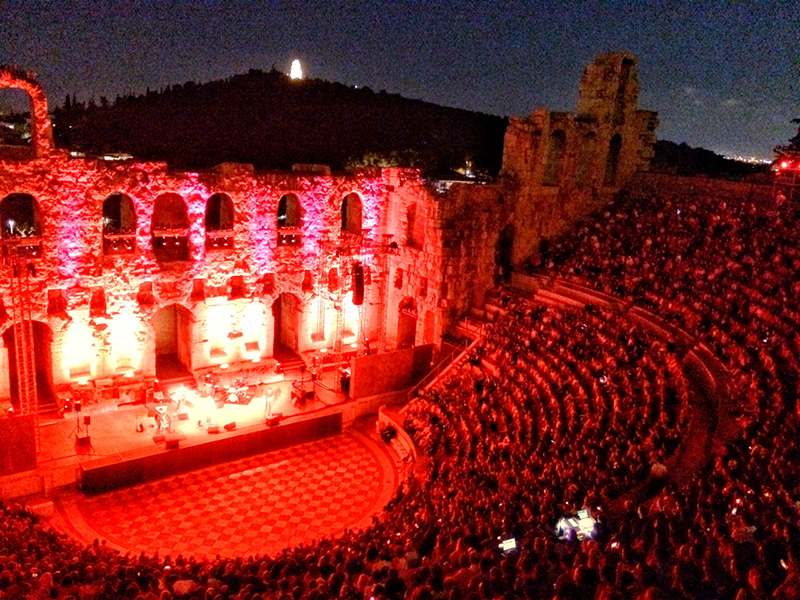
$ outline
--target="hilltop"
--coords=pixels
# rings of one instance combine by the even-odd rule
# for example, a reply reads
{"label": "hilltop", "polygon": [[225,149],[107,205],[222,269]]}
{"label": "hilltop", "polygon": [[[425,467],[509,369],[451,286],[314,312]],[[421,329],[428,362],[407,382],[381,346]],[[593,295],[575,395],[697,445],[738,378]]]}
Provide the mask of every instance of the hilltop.
{"label": "hilltop", "polygon": [[278,71],[253,70],[227,79],[200,84],[190,82],[139,95],[118,96],[112,103],[105,98],[80,104],[69,98],[54,113],[54,130],[58,146],[88,153],[125,152],[143,159],[168,161],[174,168],[201,170],[225,161],[255,164],[257,169],[289,169],[293,163],[323,163],[338,171],[362,165],[416,166],[429,175],[444,175],[471,162],[473,172],[492,177],[499,171],[507,119],[405,98],[399,95],[319,80],[292,80]]}

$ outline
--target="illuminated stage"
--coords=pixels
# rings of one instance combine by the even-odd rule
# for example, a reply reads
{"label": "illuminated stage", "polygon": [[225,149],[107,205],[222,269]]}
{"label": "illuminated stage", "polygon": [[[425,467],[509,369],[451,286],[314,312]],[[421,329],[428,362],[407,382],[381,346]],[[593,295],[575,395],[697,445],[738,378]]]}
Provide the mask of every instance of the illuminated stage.
{"label": "illuminated stage", "polygon": [[[159,437],[155,417],[155,404],[140,404],[68,413],[65,419],[41,424],[41,453],[38,459],[38,475],[42,477],[44,489],[49,489],[79,483],[89,492],[98,492],[134,484],[320,438],[342,432],[342,409],[335,405],[337,397],[317,386],[319,393],[303,405],[294,406],[291,399],[292,381],[286,380],[264,385],[259,395],[247,404],[217,403],[188,391],[184,419],[172,418],[172,430]],[[268,426],[266,420],[266,397],[273,397],[271,413],[281,417]],[[218,433],[209,433],[208,422],[218,425]],[[81,444],[77,438],[88,434],[90,442]],[[85,416],[90,416],[90,425],[84,425]],[[306,382],[306,389],[311,390],[310,382]],[[172,449],[167,448],[168,439]]]}

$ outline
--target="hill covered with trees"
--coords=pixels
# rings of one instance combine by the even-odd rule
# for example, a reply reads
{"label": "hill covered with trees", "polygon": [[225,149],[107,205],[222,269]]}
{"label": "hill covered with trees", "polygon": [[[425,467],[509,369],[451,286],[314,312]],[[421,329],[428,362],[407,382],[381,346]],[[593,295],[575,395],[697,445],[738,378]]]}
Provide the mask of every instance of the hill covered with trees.
{"label": "hill covered with trees", "polygon": [[651,171],[656,172],[687,176],[703,176],[737,180],[741,179],[756,180],[766,177],[768,173],[768,166],[748,163],[727,158],[703,148],[694,148],[684,143],[678,144],[674,142],[663,140],[658,140],[654,148],[655,154],[650,166]]}
{"label": "hill covered with trees", "polygon": [[334,170],[367,165],[420,167],[426,175],[443,175],[470,162],[473,172],[494,177],[501,167],[503,138],[507,122],[504,118],[447,107],[386,93],[318,80],[292,80],[279,71],[252,71],[223,80],[200,84],[190,82],[143,94],[78,103],[69,97],[54,113],[56,142],[60,147],[92,153],[126,152],[142,159],[165,160],[178,169],[204,169],[225,161],[255,164],[257,169],[289,169],[295,163],[327,164]]}
{"label": "hill covered with trees", "polygon": [[[166,161],[176,169],[204,170],[222,162],[252,163],[258,169],[288,170],[295,163],[327,164],[336,172],[359,166],[403,166],[420,168],[425,176],[449,176],[468,167],[479,177],[495,177],[501,168],[506,118],[437,105],[392,94],[319,80],[294,80],[274,69],[268,72],[254,70],[222,80],[201,84],[189,82],[138,95],[118,96],[113,102],[103,98],[80,103],[69,97],[54,113],[54,133],[58,146],[91,154],[128,153],[142,159]],[[708,150],[659,139],[650,170],[680,175],[718,177],[730,179],[757,178],[766,168],[728,159]]]}

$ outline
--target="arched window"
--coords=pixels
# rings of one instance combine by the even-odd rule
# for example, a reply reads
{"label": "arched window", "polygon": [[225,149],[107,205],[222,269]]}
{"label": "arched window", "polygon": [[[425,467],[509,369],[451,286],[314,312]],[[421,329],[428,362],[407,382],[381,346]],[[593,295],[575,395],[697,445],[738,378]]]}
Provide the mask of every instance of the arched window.
{"label": "arched window", "polygon": [[361,235],[362,223],[362,202],[357,193],[349,193],[343,200],[341,209],[342,231],[357,235]]}
{"label": "arched window", "polygon": [[604,186],[614,186],[616,183],[620,151],[621,151],[622,142],[620,134],[615,134],[612,138],[609,147],[604,179]]}
{"label": "arched window", "polygon": [[[18,254],[30,257],[41,257],[41,219],[37,202],[34,197],[29,194],[19,193],[12,193],[0,201],[0,225],[3,239],[14,239],[19,240],[15,246]],[[4,253],[10,246],[4,245]]]}
{"label": "arched window", "polygon": [[575,181],[577,189],[591,184],[592,178],[592,166],[597,147],[595,133],[589,132],[583,138],[576,168]]}
{"label": "arched window", "polygon": [[188,234],[189,222],[186,204],[180,195],[172,193],[168,193],[158,196],[155,200],[151,224],[152,246],[158,262],[169,261],[182,261],[189,260],[189,253]]}
{"label": "arched window", "polygon": [[206,231],[231,231],[234,227],[234,210],[232,200],[225,194],[218,193],[213,195],[206,201],[205,226]]}
{"label": "arched window", "polygon": [[293,194],[286,194],[279,201],[277,213],[278,246],[290,246],[299,245],[301,242],[302,212],[300,202],[297,196]]}
{"label": "arched window", "polygon": [[547,161],[545,167],[542,184],[546,186],[560,186],[566,146],[566,137],[563,131],[557,130],[551,134],[548,148]]}
{"label": "arched window", "polygon": [[[3,100],[11,99],[10,106],[22,118],[22,122],[12,122],[13,132],[4,127],[12,137],[17,136],[22,139],[15,140],[6,138],[0,144],[0,155],[4,158],[21,159],[25,160],[45,156],[53,150],[52,128],[48,114],[47,101],[43,89],[30,72],[23,71],[7,66],[0,66],[0,90],[8,89]],[[16,141],[24,142],[23,146],[5,145]],[[30,143],[26,142],[29,137]]]}
{"label": "arched window", "polygon": [[407,212],[406,246],[421,249],[424,244],[424,236],[425,222],[424,213],[418,209],[418,205],[415,203],[409,206]]}
{"label": "arched window", "polygon": [[135,209],[132,201],[127,195],[119,193],[113,193],[104,200],[102,211],[103,225],[103,252],[108,255],[135,253],[136,245],[136,229],[137,223]]}
{"label": "arched window", "polygon": [[206,233],[206,249],[211,250],[222,250],[234,248],[234,209],[232,200],[226,194],[218,193],[208,198],[206,205],[205,219],[204,221]]}
{"label": "arched window", "polygon": [[5,108],[0,129],[0,144],[3,157],[33,158],[31,150],[32,142],[31,103],[31,97],[25,90],[12,87],[4,88],[0,87],[0,104]]}

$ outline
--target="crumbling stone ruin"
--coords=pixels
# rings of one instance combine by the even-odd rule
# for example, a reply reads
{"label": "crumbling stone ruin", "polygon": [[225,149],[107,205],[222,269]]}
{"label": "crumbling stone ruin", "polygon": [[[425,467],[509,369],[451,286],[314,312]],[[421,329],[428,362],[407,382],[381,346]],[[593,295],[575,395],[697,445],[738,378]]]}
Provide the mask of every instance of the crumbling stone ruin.
{"label": "crumbling stone ruin", "polygon": [[442,335],[463,315],[482,305],[484,294],[538,248],[540,240],[558,234],[616,193],[634,171],[648,168],[657,120],[654,112],[639,110],[636,59],[629,54],[606,54],[585,69],[575,114],[536,109],[527,117],[512,118],[506,134],[502,173],[496,181],[429,185],[415,170],[373,168],[338,175],[319,165],[296,165],[291,172],[257,172],[247,164],[222,164],[207,172],[176,172],[163,163],[106,157],[76,157],[53,146],[45,95],[31,73],[0,67],[0,87],[24,89],[31,97],[31,147],[0,147],[0,226],[2,230],[0,318],[3,340],[0,363],[0,398],[16,398],[15,329],[27,322],[32,333],[40,404],[54,403],[57,392],[88,383],[148,387],[156,377],[160,360],[176,360],[193,378],[227,365],[243,372],[269,364],[279,343],[308,361],[325,348],[344,362],[349,356],[426,344],[440,345]]}

